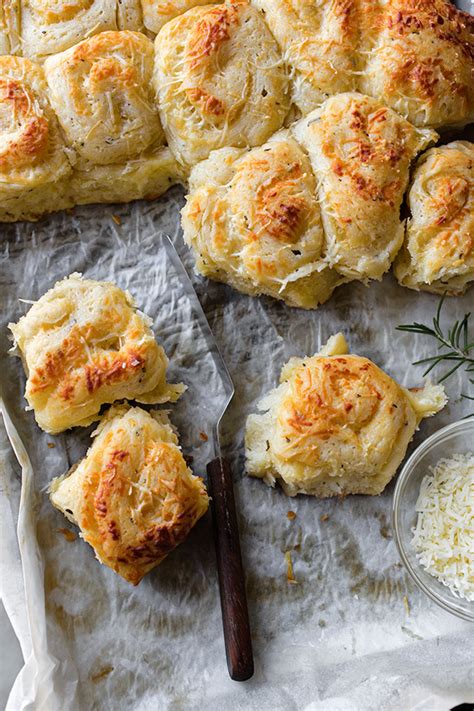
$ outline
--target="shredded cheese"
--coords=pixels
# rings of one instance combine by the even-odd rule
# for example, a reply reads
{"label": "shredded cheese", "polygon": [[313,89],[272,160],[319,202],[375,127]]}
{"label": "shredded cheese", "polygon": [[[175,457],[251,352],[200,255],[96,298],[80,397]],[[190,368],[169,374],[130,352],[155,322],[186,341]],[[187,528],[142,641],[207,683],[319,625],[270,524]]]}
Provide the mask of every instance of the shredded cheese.
{"label": "shredded cheese", "polygon": [[470,452],[465,454],[456,454],[450,459],[442,459],[422,481],[420,492],[416,505],[418,516],[417,523],[413,530],[412,543],[417,553],[417,557],[422,566],[432,575],[449,588],[454,595],[474,602],[474,453]]}

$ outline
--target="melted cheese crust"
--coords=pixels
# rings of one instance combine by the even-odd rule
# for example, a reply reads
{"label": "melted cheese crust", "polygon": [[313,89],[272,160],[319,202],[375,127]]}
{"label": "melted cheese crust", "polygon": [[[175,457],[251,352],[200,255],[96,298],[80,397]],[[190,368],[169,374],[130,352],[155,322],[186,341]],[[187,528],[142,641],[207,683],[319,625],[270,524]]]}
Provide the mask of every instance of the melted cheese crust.
{"label": "melted cheese crust", "polygon": [[253,4],[259,9],[282,50],[285,62],[290,67],[292,96],[294,102],[304,115],[318,106],[331,95],[357,89],[357,79],[358,57],[354,50],[358,41],[358,3],[354,0],[333,0],[329,2],[318,2],[314,0],[254,0]]}
{"label": "melted cheese crust", "polygon": [[36,302],[17,324],[9,325],[22,358],[27,375],[25,396],[41,429],[53,434],[75,426],[86,426],[97,419],[101,405],[122,398],[136,399],[140,402],[159,403],[177,399],[184,386],[166,384],[167,359],[162,347],[157,344],[151,328],[152,321],[138,311],[130,294],[119,289],[115,284],[84,279],[78,274],[73,274],[58,283]]}
{"label": "melted cheese crust", "polygon": [[289,108],[288,87],[287,78],[277,44],[257,11],[246,2],[233,3],[193,8],[165,25],[156,39],[155,82],[162,122],[170,148],[184,165],[190,166],[208,157],[211,150],[227,145],[239,147],[260,145],[281,126]]}
{"label": "melted cheese crust", "polygon": [[448,0],[401,0],[379,1],[365,0],[361,30],[363,46],[363,57],[367,60],[361,68],[359,89],[363,92],[379,98],[417,126],[445,127],[465,125],[474,119],[474,17],[460,11]]}
{"label": "melted cheese crust", "polygon": [[70,201],[65,195],[65,180],[71,172],[69,156],[61,135],[56,117],[50,105],[47,93],[47,87],[42,69],[26,59],[3,55],[0,59],[0,219],[17,220],[43,213],[54,206],[58,209],[70,206]]}
{"label": "melted cheese crust", "polygon": [[48,55],[64,51],[88,37],[109,30],[119,30],[126,29],[139,31],[143,28],[140,0],[69,0],[65,2],[58,0],[21,0],[21,44],[24,55],[39,62],[43,61]]}
{"label": "melted cheese crust", "polygon": [[213,152],[208,160],[200,164],[191,172],[190,193],[182,213],[182,222],[185,241],[196,251],[196,266],[201,274],[226,282],[245,293],[270,295],[294,306],[313,308],[328,299],[336,285],[343,280],[322,259],[324,240],[315,179],[308,158],[288,132],[283,131],[259,148],[250,150],[224,149]]}
{"label": "melted cheese crust", "polygon": [[395,275],[403,286],[439,293],[462,294],[474,278],[474,144],[467,142],[457,141],[428,151],[417,161],[408,197],[408,202],[412,216],[408,223],[404,248],[395,262]]}
{"label": "melted cheese crust", "polygon": [[403,241],[403,226],[400,220],[400,208],[409,177],[409,164],[416,154],[438,135],[431,131],[416,128],[376,100],[356,93],[345,93],[327,100],[322,106],[293,126],[294,136],[307,151],[318,182],[320,203],[327,243],[326,252],[329,264],[346,277],[364,279],[371,278],[380,279],[389,268]]}
{"label": "melted cheese crust", "polygon": [[444,406],[446,400],[442,386],[428,386],[426,392],[409,393],[367,358],[347,354],[347,345],[339,333],[321,353],[309,358],[293,358],[283,368],[279,387],[267,395],[258,406],[263,414],[248,416],[246,431],[247,473],[262,478],[272,486],[278,479],[285,492],[291,496],[301,493],[322,497],[351,494],[380,494],[391,479],[406,453],[407,446],[423,416],[436,412]]}
{"label": "melted cheese crust", "polygon": [[208,496],[202,479],[193,475],[187,466],[178,445],[178,439],[165,412],[146,412],[140,408],[121,405],[111,408],[102,419],[95,433],[95,439],[84,459],[65,477],[53,480],[50,491],[52,504],[80,527],[82,536],[93,548],[99,561],[111,568],[129,582],[135,585],[185,539],[192,527],[208,510]]}

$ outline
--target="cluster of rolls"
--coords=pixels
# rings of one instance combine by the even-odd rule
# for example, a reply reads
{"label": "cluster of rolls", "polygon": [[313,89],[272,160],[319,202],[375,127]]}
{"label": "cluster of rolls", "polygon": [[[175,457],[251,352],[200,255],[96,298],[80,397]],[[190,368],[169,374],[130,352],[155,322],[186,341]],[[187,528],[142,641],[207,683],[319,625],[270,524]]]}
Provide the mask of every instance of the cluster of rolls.
{"label": "cluster of rolls", "polygon": [[[336,0],[308,3],[303,0],[240,0],[208,5],[196,0],[73,0],[65,5],[54,0],[3,0],[0,15],[0,44],[9,56],[0,56],[0,220],[35,219],[47,212],[89,202],[116,202],[160,196],[174,182],[189,182],[190,192],[182,221],[187,241],[197,249],[199,270],[248,292],[269,294],[298,306],[311,308],[326,300],[336,285],[350,279],[379,278],[389,268],[405,238],[398,212],[409,181],[410,163],[420,151],[439,138],[434,129],[459,128],[474,120],[474,19],[443,0]],[[473,276],[472,219],[472,144],[455,142],[447,148],[433,149],[417,166],[408,201],[413,215],[395,273],[406,286],[460,293]]]}
{"label": "cluster of rolls", "polygon": [[[16,354],[22,358],[27,376],[25,397],[41,429],[53,435],[76,426],[86,426],[100,419],[94,440],[85,457],[64,476],[53,480],[50,489],[52,503],[80,528],[82,537],[93,547],[97,558],[131,583],[136,584],[186,537],[192,527],[208,509],[208,496],[202,479],[192,474],[178,445],[178,437],[166,411],[146,411],[125,401],[153,404],[175,401],[186,388],[181,384],[168,384],[166,377],[168,358],[154,336],[151,319],[139,311],[131,295],[112,283],[85,279],[75,273],[59,282],[38,300],[16,324],[10,324]],[[101,407],[106,404],[113,406],[101,415]]]}

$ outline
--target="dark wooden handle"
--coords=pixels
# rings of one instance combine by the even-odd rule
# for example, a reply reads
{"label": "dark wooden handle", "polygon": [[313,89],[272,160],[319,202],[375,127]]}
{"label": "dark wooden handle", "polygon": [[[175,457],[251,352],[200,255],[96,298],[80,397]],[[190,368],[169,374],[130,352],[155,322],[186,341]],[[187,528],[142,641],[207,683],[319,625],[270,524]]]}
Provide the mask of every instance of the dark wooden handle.
{"label": "dark wooden handle", "polygon": [[230,677],[237,681],[244,681],[250,678],[254,673],[253,656],[245,584],[241,555],[231,469],[229,464],[225,459],[216,458],[207,465],[209,491],[213,516],[214,535],[219,583],[226,655]]}

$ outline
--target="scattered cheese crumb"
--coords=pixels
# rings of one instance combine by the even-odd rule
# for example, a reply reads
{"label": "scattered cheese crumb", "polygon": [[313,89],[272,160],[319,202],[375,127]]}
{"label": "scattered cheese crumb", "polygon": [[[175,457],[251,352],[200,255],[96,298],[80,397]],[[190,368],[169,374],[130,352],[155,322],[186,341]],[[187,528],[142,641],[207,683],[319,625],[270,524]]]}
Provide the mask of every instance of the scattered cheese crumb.
{"label": "scattered cheese crumb", "polygon": [[430,468],[431,474],[424,477],[416,505],[418,517],[413,533],[412,543],[417,553],[417,557],[423,567],[449,589],[455,595],[474,602],[474,452],[464,454],[456,454],[450,459],[441,459],[434,469]]}
{"label": "scattered cheese crumb", "polygon": [[69,529],[65,528],[60,528],[58,529],[57,529],[64,537],[68,542],[72,542],[76,540],[76,536],[77,537],[75,533]]}
{"label": "scattered cheese crumb", "polygon": [[200,432],[199,435],[202,441],[208,441],[208,435],[204,432]]}
{"label": "scattered cheese crumb", "polygon": [[292,521],[293,520],[296,518],[296,513],[294,511],[290,510],[287,513],[287,518]]}
{"label": "scattered cheese crumb", "polygon": [[56,447],[56,445],[52,442],[48,442],[47,444],[48,448],[52,448],[51,449]]}
{"label": "scattered cheese crumb", "polygon": [[290,551],[285,552],[285,557],[287,565],[287,579],[288,583],[293,584],[297,584],[298,582],[295,578],[294,576],[292,560]]}
{"label": "scattered cheese crumb", "polygon": [[320,520],[323,522],[325,522],[329,520],[329,516],[328,514],[324,514],[320,516]]}
{"label": "scattered cheese crumb", "polygon": [[111,217],[115,224],[120,225],[121,225],[121,218],[118,216],[114,214],[112,214]]}
{"label": "scattered cheese crumb", "polygon": [[408,599],[406,595],[404,595],[403,598],[403,602],[407,615],[411,614],[410,613],[410,607]]}

